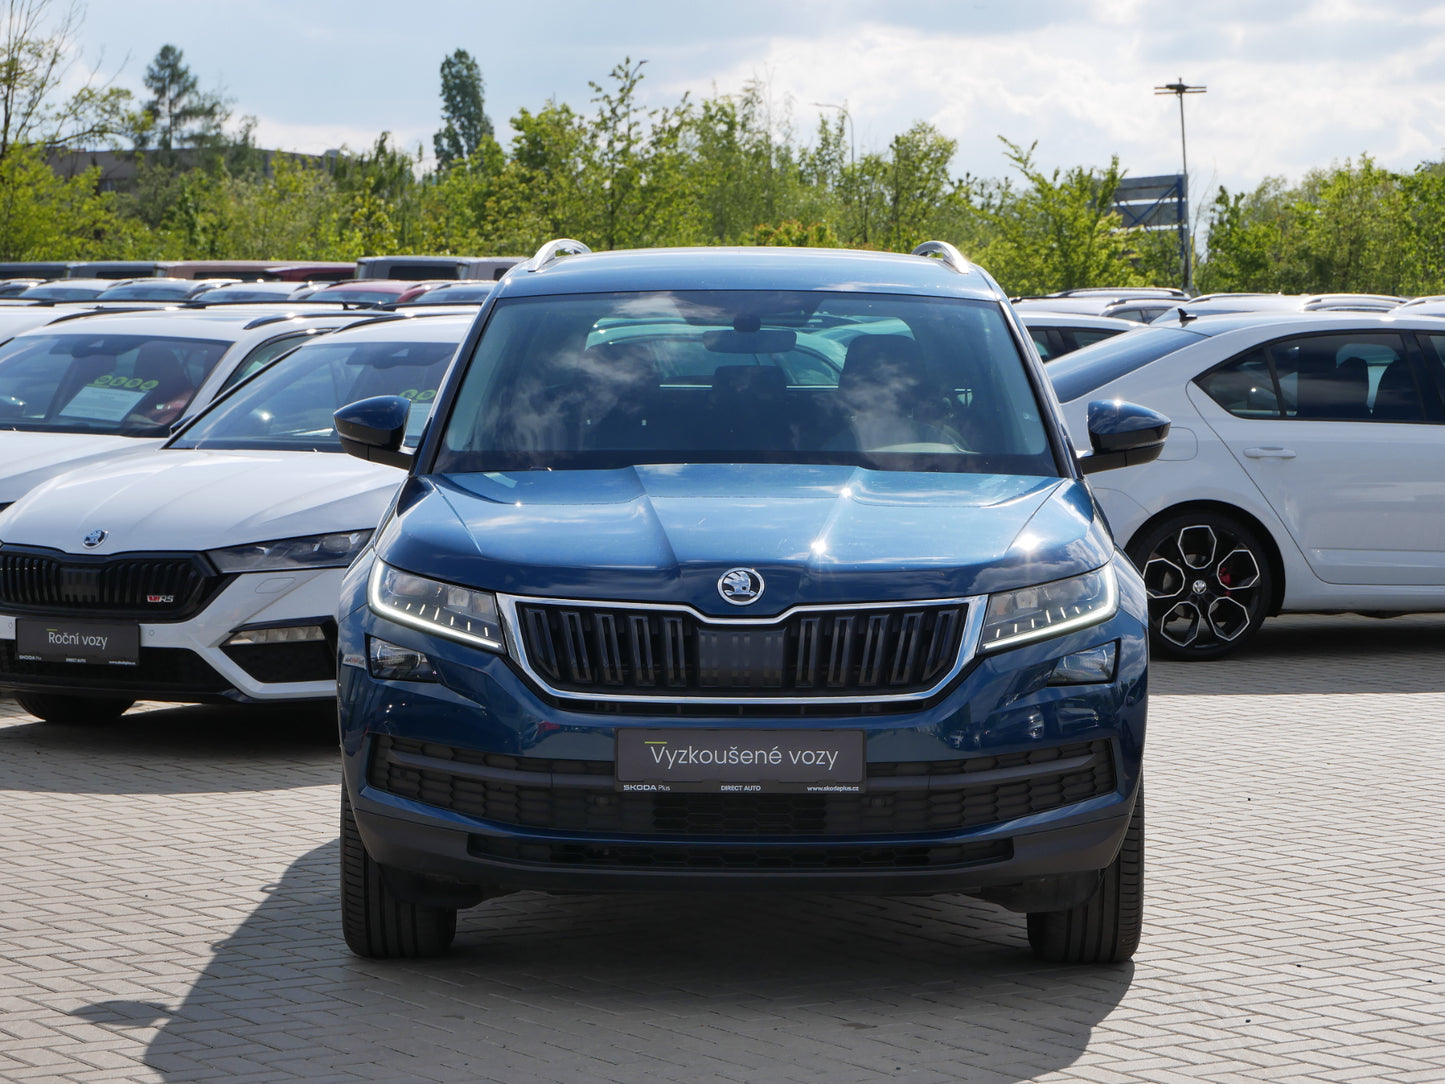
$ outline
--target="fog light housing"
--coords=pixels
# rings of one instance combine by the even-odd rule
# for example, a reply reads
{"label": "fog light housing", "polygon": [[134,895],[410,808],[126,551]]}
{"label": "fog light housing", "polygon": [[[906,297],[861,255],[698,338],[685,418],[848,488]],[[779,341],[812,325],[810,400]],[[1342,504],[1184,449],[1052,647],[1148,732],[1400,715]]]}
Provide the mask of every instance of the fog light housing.
{"label": "fog light housing", "polygon": [[281,627],[245,629],[236,632],[227,640],[225,646],[287,644],[326,641],[325,629],[318,625],[297,625]]}
{"label": "fog light housing", "polygon": [[1050,686],[1106,683],[1114,681],[1117,658],[1117,642],[1111,642],[1100,646],[1072,653],[1059,659],[1055,664],[1048,682]]}
{"label": "fog light housing", "polygon": [[397,680],[423,682],[436,682],[438,678],[435,670],[427,656],[423,653],[388,642],[375,637],[368,637],[368,671],[372,677],[385,680]]}

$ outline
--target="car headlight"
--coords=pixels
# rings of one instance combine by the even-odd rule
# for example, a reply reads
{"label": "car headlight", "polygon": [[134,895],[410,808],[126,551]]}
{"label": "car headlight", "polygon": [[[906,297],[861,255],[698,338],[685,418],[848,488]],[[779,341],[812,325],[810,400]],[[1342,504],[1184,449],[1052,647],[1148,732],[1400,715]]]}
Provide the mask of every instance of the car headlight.
{"label": "car headlight", "polygon": [[222,573],[234,573],[348,566],[367,544],[373,532],[367,529],[261,542],[208,551],[208,556]]}
{"label": "car headlight", "polygon": [[377,560],[370,577],[368,597],[371,609],[387,619],[493,651],[506,652],[495,594],[437,581],[393,568]]}
{"label": "car headlight", "polygon": [[1118,591],[1116,573],[1111,563],[1094,571],[1070,578],[990,596],[980,640],[980,651],[996,650],[1050,637],[1102,622],[1113,616],[1118,606]]}

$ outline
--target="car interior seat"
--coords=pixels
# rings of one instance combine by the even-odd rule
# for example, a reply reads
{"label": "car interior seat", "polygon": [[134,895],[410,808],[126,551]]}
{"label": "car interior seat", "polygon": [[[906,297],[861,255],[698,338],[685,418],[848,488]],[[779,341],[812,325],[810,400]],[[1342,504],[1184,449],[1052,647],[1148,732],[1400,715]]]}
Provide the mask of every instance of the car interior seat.
{"label": "car interior seat", "polygon": [[147,390],[145,396],[131,411],[131,417],[139,417],[158,425],[167,425],[177,420],[192,397],[196,389],[181,358],[177,356],[172,348],[162,343],[147,343],[138,350],[133,369],[134,377],[146,383],[154,382],[155,386]]}
{"label": "car interior seat", "polygon": [[1368,405],[1369,379],[1367,363],[1360,357],[1348,356],[1337,364],[1331,351],[1318,351],[1299,358],[1297,394],[1298,417],[1302,419],[1329,420],[1352,420],[1367,419],[1371,416]]}
{"label": "car interior seat", "polygon": [[1398,358],[1385,368],[1376,390],[1372,411],[1372,418],[1383,421],[1413,421],[1423,419],[1421,399],[1409,361],[1405,358]]}
{"label": "car interior seat", "polygon": [[919,344],[907,335],[861,335],[849,344],[838,384],[838,402],[859,448],[876,448],[915,443],[959,442],[952,429],[948,400],[929,375]]}
{"label": "car interior seat", "polygon": [[716,367],[704,404],[703,422],[708,446],[719,449],[779,450],[796,448],[797,427],[789,409],[786,374],[777,365],[725,365]]}

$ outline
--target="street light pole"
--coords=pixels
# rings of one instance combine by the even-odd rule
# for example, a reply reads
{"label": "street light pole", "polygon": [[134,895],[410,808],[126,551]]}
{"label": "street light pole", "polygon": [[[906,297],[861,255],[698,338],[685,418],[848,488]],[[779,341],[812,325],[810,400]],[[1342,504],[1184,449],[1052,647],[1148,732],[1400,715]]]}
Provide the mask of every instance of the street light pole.
{"label": "street light pole", "polygon": [[1191,86],[1184,83],[1181,76],[1175,83],[1154,87],[1155,95],[1171,94],[1176,95],[1179,103],[1181,138],[1181,148],[1183,164],[1182,182],[1183,214],[1180,228],[1184,289],[1188,291],[1192,290],[1192,259],[1189,216],[1187,148],[1185,126],[1184,95],[1189,94],[1202,94],[1208,90],[1205,86]]}
{"label": "street light pole", "polygon": [[841,113],[847,122],[850,140],[850,166],[855,163],[855,156],[854,127],[850,112],[845,105],[820,102],[812,102],[811,104],[817,107],[836,109]]}

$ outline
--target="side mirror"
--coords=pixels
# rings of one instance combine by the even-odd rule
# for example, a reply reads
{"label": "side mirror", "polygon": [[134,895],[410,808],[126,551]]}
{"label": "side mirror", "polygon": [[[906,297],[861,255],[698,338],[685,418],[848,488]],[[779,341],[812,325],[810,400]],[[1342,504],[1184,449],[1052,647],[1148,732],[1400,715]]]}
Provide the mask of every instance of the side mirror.
{"label": "side mirror", "polygon": [[408,469],[413,461],[413,453],[401,451],[411,410],[411,402],[399,396],[377,396],[346,405],[334,413],[333,418],[344,452],[364,460]]}
{"label": "side mirror", "polygon": [[1117,468],[1144,464],[1156,460],[1163,449],[1171,424],[1168,418],[1157,412],[1137,404],[1114,400],[1091,402],[1088,407],[1088,429],[1092,453],[1079,459],[1079,466],[1083,473],[1088,474]]}

